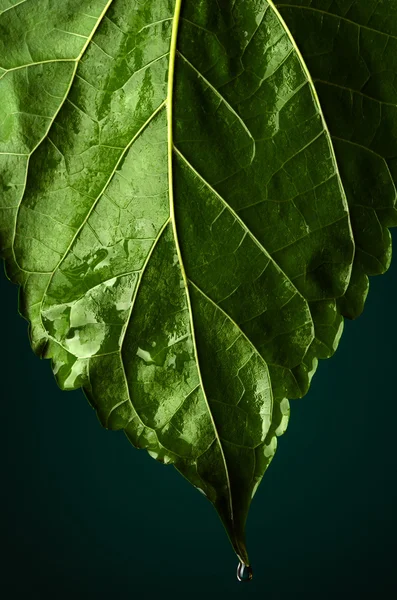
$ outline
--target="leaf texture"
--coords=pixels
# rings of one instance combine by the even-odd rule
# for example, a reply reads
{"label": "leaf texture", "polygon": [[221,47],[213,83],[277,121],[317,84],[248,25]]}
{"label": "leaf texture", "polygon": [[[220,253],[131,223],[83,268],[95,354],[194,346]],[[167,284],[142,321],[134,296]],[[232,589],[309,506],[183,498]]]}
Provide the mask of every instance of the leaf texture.
{"label": "leaf texture", "polygon": [[396,195],[397,169],[397,92],[395,86],[397,67],[397,3],[393,0],[346,1],[337,3],[326,0],[293,0],[287,3],[277,2],[278,7],[300,48],[315,84],[332,138],[344,187],[348,200],[356,250],[352,278],[347,292],[340,304],[343,315],[355,318],[362,312],[369,285],[368,276],[384,273],[388,269],[391,259],[391,237],[388,227],[397,226]]}
{"label": "leaf texture", "polygon": [[[134,445],[176,468],[214,503],[240,561],[249,565],[244,530],[250,502],[276,450],[277,437],[286,430],[290,399],[305,395],[319,358],[328,358],[336,349],[343,327],[343,316],[356,316],[362,309],[370,276],[387,270],[391,254],[388,227],[396,224],[395,97],[395,33],[388,17],[396,12],[396,2],[350,2],[308,1],[273,4],[264,0],[146,0],[27,0],[20,2],[0,0],[0,190],[1,247],[9,277],[21,286],[20,312],[29,320],[32,346],[41,357],[50,358],[59,385],[64,389],[83,388],[104,427],[123,430]],[[391,70],[381,68],[387,56]]]}

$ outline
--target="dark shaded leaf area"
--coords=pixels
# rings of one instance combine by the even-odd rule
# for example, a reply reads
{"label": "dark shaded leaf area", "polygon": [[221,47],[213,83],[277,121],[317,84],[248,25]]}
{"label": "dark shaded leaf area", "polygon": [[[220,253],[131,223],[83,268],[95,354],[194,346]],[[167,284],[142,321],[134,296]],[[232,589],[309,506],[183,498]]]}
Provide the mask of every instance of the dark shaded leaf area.
{"label": "dark shaded leaf area", "polygon": [[30,323],[31,344],[38,355],[50,359],[59,385],[66,390],[82,387],[105,428],[123,429],[134,446],[147,449],[152,457],[173,465],[215,505],[240,561],[249,565],[243,529],[251,500],[275,452],[278,437],[287,429],[290,400],[304,396],[319,362],[335,353],[345,317],[354,318],[362,311],[368,288],[368,276],[385,272],[391,262],[390,226],[396,225],[397,131],[397,0],[289,0],[288,4],[254,0],[0,0],[0,213],[1,245],[9,278],[21,286],[20,310]]}

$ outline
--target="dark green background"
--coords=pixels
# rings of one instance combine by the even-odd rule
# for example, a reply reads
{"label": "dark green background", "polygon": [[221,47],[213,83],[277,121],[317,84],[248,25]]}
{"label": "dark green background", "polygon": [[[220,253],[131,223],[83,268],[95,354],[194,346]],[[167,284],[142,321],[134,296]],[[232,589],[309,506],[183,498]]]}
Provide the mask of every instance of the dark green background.
{"label": "dark green background", "polygon": [[292,403],[292,418],[286,435],[281,438],[277,455],[255,498],[248,523],[248,542],[256,577],[250,585],[235,582],[235,558],[212,506],[171,467],[164,467],[130,446],[123,434],[103,430],[81,392],[65,393],[57,389],[47,361],[40,362],[31,352],[26,335],[26,322],[16,314],[17,289],[0,276],[0,286],[3,321],[1,352],[2,377],[1,494],[2,587],[6,600],[29,598],[42,600],[151,598],[265,598],[269,600],[321,600],[331,598],[355,600],[370,596],[377,600],[396,597],[397,474],[396,421],[397,259],[387,275],[373,279],[365,314],[355,323],[348,322],[337,354],[332,360],[321,363],[308,397]]}

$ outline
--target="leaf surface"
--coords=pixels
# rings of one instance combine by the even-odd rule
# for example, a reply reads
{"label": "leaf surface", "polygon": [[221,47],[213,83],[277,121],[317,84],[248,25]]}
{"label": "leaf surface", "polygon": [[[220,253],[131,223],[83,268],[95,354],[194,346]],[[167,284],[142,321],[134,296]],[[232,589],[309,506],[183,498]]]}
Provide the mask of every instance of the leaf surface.
{"label": "leaf surface", "polygon": [[[339,30],[330,28],[329,39],[319,33],[318,14],[331,3],[323,1],[315,11],[299,2],[278,7],[267,1],[91,0],[0,2],[0,191],[0,219],[2,250],[9,277],[22,286],[20,309],[29,322],[32,345],[39,355],[51,359],[58,384],[65,389],[83,388],[105,428],[124,430],[131,442],[165,463],[171,463],[215,505],[240,561],[249,565],[244,530],[250,502],[275,452],[278,436],[284,432],[289,418],[289,400],[305,394],[319,359],[334,353],[343,329],[343,315],[355,316],[363,305],[368,275],[386,270],[391,255],[387,226],[395,224],[394,149],[379,117],[363,124],[332,77],[340,55],[331,46]],[[383,94],[376,106],[393,99],[389,75],[382,84],[374,80],[371,95]],[[300,18],[309,8],[314,15],[308,24]],[[329,53],[315,58],[327,38]],[[295,41],[284,18],[293,32],[308,31]],[[332,93],[344,107],[338,113]],[[380,51],[373,50],[374,65]]]}
{"label": "leaf surface", "polygon": [[302,53],[316,88],[332,138],[344,187],[348,201],[356,249],[352,278],[347,293],[340,303],[343,314],[355,318],[362,312],[369,285],[368,275],[383,274],[389,267],[391,259],[391,237],[388,227],[397,226],[396,193],[397,171],[397,93],[395,85],[397,69],[397,3],[393,0],[361,0],[334,2],[327,0],[289,0],[276,3]]}

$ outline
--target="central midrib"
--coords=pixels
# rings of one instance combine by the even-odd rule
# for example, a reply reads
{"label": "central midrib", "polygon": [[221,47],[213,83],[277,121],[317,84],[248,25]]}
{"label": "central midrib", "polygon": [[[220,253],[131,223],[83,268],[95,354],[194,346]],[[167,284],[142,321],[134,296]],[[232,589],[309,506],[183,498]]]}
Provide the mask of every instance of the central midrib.
{"label": "central midrib", "polygon": [[[181,18],[182,0],[176,0],[171,36],[168,81],[166,106],[167,114],[168,144],[168,174],[169,186],[170,218],[185,291],[187,301],[192,339],[199,380],[202,391],[207,407],[212,424],[216,440],[221,453],[227,484],[229,500],[230,517],[233,527],[234,523],[233,506],[229,472],[223,448],[221,441],[206,394],[201,373],[195,334],[193,315],[188,280],[185,270],[178,237],[175,216],[174,193],[173,164],[174,151],[173,130],[173,106],[176,56],[179,25]],[[238,547],[238,541],[236,538],[233,543]]]}

